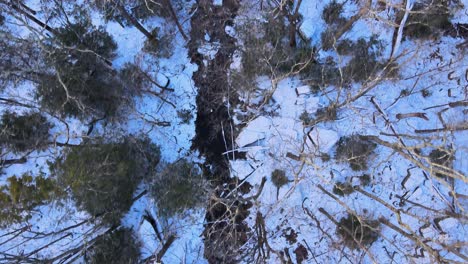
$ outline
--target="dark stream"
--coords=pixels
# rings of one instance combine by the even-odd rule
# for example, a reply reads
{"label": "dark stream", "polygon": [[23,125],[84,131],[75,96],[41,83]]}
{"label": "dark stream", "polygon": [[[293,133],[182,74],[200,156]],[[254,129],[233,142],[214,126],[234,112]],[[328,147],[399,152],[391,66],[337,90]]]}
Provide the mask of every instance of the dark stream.
{"label": "dark stream", "polygon": [[[249,214],[248,209],[253,205],[238,198],[244,193],[248,192],[250,188],[248,184],[244,184],[244,188],[236,188],[239,184],[238,179],[230,178],[229,167],[229,157],[223,153],[233,148],[231,138],[236,136],[231,129],[231,122],[225,98],[228,90],[228,73],[233,54],[236,49],[236,39],[226,34],[225,27],[232,24],[239,7],[239,0],[224,0],[222,6],[213,5],[213,0],[198,0],[196,10],[191,19],[191,29],[189,45],[189,54],[193,63],[198,64],[198,69],[192,76],[198,91],[196,100],[198,111],[195,123],[196,134],[192,143],[192,149],[197,150],[205,158],[204,173],[211,182],[214,193],[215,199],[211,198],[207,202],[207,212],[205,218],[204,242],[205,246],[204,257],[211,263],[236,263],[241,258],[238,249],[247,241],[248,226],[244,221]],[[205,34],[209,34],[211,43],[219,43],[219,50],[213,59],[209,59],[197,50],[206,43]],[[229,96],[231,105],[236,105],[237,96]],[[225,202],[221,203],[219,199],[228,200],[228,207]],[[232,194],[235,189],[236,194]]]}

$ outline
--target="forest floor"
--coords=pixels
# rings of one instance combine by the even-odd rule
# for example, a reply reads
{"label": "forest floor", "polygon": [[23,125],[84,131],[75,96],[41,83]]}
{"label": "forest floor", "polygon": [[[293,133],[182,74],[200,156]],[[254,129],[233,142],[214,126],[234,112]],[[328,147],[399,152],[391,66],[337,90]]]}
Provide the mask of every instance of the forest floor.
{"label": "forest floor", "polygon": [[[308,74],[296,72],[297,64],[282,72],[282,58],[266,52],[276,49],[271,43],[259,42],[255,56],[249,53],[249,43],[276,36],[275,32],[287,35],[286,31],[268,31],[268,27],[275,18],[283,18],[279,26],[289,23],[281,15],[280,1],[222,1],[192,0],[193,8],[183,7],[177,10],[182,27],[190,38],[185,40],[172,22],[157,17],[145,21],[144,26],[167,28],[163,35],[171,36],[169,54],[156,59],[142,51],[146,39],[133,27],[106,21],[96,12],[92,13],[93,25],[105,27],[118,44],[118,57],[112,64],[119,70],[128,62],[135,62],[156,75],[159,81],[170,79],[171,92],[160,98],[145,96],[135,100],[136,109],[118,129],[130,134],[144,134],[160,145],[163,164],[186,158],[198,162],[210,184],[210,196],[203,207],[188,210],[172,218],[155,218],[164,238],[176,237],[163,256],[165,263],[468,263],[468,190],[467,186],[468,162],[468,61],[465,35],[451,32],[436,39],[399,38],[395,32],[396,6],[406,1],[391,1],[395,5],[365,9],[363,1],[344,1],[342,17],[349,20],[365,11],[340,38],[355,43],[377,37],[379,45],[367,47],[365,54],[355,54],[356,46],[346,54],[339,54],[337,46],[325,51],[321,38],[329,26],[323,19],[323,9],[332,1],[303,1],[297,11],[301,18],[295,34],[309,57],[304,64]],[[88,215],[78,210],[71,198],[63,203],[39,207],[31,219],[26,233],[8,230],[0,230],[0,251],[12,254],[25,254],[38,259],[58,254],[106,231],[102,229],[96,230]],[[146,211],[157,217],[157,203],[151,196],[141,196],[122,220],[122,225],[133,229],[142,241],[142,259],[161,251],[163,243],[157,240],[154,227],[144,217]],[[389,77],[379,70],[359,81],[317,85],[316,80],[325,78],[327,66],[334,67],[340,80],[355,56],[368,59],[368,52],[374,52],[379,63],[391,67],[397,64],[398,73]],[[26,164],[11,166],[3,170],[3,175],[18,175],[30,171],[49,173],[46,164],[58,156],[60,151],[53,149],[45,153],[34,152]],[[88,128],[71,118],[67,141],[78,144]],[[452,14],[451,22],[462,26],[468,24],[468,1],[463,0],[464,6]],[[8,95],[29,102],[33,100],[28,92],[30,86],[5,91]],[[447,150],[450,162],[440,165],[430,155]],[[184,109],[191,114],[186,123],[181,120],[180,114]],[[39,9],[40,1],[29,1],[28,6]],[[95,126],[96,133],[108,129],[103,124]],[[350,139],[357,139],[357,146],[345,145]],[[43,240],[34,237],[53,232]],[[256,73],[251,76],[244,75],[248,69]],[[137,194],[147,189],[142,183]],[[61,231],[71,226],[64,238]],[[312,70],[315,66],[321,67],[318,74]],[[356,219],[347,226],[346,219]]]}

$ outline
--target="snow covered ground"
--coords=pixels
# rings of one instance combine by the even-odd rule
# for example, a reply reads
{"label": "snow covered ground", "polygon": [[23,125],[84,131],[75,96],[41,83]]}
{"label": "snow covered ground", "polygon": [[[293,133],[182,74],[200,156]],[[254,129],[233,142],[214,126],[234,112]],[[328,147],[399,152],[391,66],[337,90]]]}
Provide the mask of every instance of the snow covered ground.
{"label": "snow covered ground", "polygon": [[[466,104],[451,107],[450,102],[467,102],[468,62],[466,50],[455,48],[465,40],[444,37],[437,41],[404,40],[399,49],[400,78],[380,81],[359,99],[344,103],[370,86],[356,84],[348,88],[327,87],[325,91],[318,93],[307,93],[308,85],[295,76],[289,76],[274,84],[266,75],[257,77],[257,90],[250,97],[246,108],[241,105],[233,112],[253,116],[252,120],[239,125],[246,125],[235,140],[238,149],[247,152],[247,158],[230,161],[232,176],[244,179],[255,187],[250,192],[255,195],[265,175],[268,180],[250,212],[247,225],[254,227],[258,224],[255,214],[264,217],[270,254],[265,262],[277,263],[287,248],[294,263],[299,263],[301,248],[306,248],[306,263],[428,263],[439,260],[429,258],[428,248],[436,248],[441,257],[454,262],[466,262],[468,230],[467,211],[468,130],[416,133],[415,130],[427,130],[466,124],[468,120]],[[197,88],[193,84],[192,75],[196,68],[188,58],[184,40],[173,25],[173,51],[171,57],[155,59],[141,52],[145,38],[135,27],[122,27],[116,22],[106,22],[95,13],[92,17],[94,25],[104,25],[119,45],[117,58],[113,63],[118,70],[127,62],[135,62],[154,71],[155,75],[162,80],[170,77],[172,91],[165,99],[176,103],[176,107],[151,96],[136,99],[137,111],[119,128],[129,134],[148,133],[153,141],[160,145],[164,161],[171,162],[183,157],[197,157],[190,150],[191,140],[195,134],[193,117],[188,124],[181,124],[176,111],[187,109],[195,116]],[[106,229],[94,230],[91,222],[82,223],[90,216],[76,210],[72,201],[68,200],[65,204],[40,207],[29,223],[32,227],[23,235],[14,238],[15,233],[6,234],[12,229],[0,231],[0,251],[12,253],[33,252],[31,256],[39,258],[56,255],[102,233]],[[167,233],[175,231],[177,239],[164,256],[165,263],[207,263],[203,256],[203,233],[204,210],[187,212],[176,219],[158,219],[158,223]],[[346,249],[336,231],[336,225],[323,211],[338,221],[350,212],[369,219],[385,219],[410,235],[406,236],[387,225],[379,224],[379,238],[366,251]],[[403,143],[414,151],[401,153],[381,143],[368,159],[368,170],[353,171],[348,163],[335,160],[336,145],[341,137],[355,134],[375,136],[391,145]],[[162,246],[158,241],[151,225],[142,219],[144,212],[148,211],[155,215],[156,207],[152,199],[145,196],[136,202],[121,223],[136,231],[143,243],[141,256],[146,257],[160,250]],[[433,147],[450,145],[455,149],[454,169],[462,176],[453,182],[444,181],[418,166],[417,162],[427,165],[423,159],[414,156],[417,147],[426,157]],[[391,57],[393,30],[383,19],[377,20],[371,14],[359,20],[343,37],[352,40],[377,34],[384,44],[383,58]],[[321,16],[323,8],[329,1],[311,1],[303,1],[299,12],[304,16],[300,29],[316,46],[320,46],[320,36],[326,25]],[[60,148],[55,148],[46,153],[33,153],[29,163],[7,167],[0,179],[1,184],[11,175],[32,171],[46,170],[45,162],[59,154]],[[331,103],[344,104],[338,111],[337,120],[321,122],[312,126],[305,124],[300,117],[305,111],[312,116]],[[338,181],[360,187],[347,196],[329,195]],[[71,126],[71,143],[78,143],[86,128],[78,120],[67,120]],[[62,238],[63,233],[33,242],[27,238],[41,232],[55,232],[80,223]],[[277,169],[285,171],[289,181],[286,185],[278,189],[271,181],[272,172]],[[468,1],[462,0],[466,7],[453,14],[453,22],[468,23]],[[346,1],[344,16],[351,17],[358,9],[357,1]],[[262,19],[257,9],[241,9],[240,22],[244,17]],[[188,10],[179,10],[184,29],[189,32]],[[199,51],[208,56],[215,54],[219,47],[212,45]],[[243,247],[256,247],[259,239],[252,232],[249,242]],[[397,114],[424,113],[424,117],[397,118]],[[272,97],[260,109],[254,108],[265,99],[261,96],[270,92]],[[157,26],[167,22],[160,19],[145,21],[145,25]],[[329,56],[338,57],[332,52],[319,51],[319,60]],[[370,184],[362,186],[361,177],[365,174],[369,175]],[[36,253],[33,251],[57,239],[61,240]],[[391,12],[381,11],[374,14],[390,19]],[[238,56],[231,66],[234,71],[241,66]],[[235,27],[226,26],[226,31],[235,36]],[[28,1],[32,7],[39,9],[39,1]],[[62,140],[61,125],[57,123],[56,132]],[[28,98],[25,87],[17,97]],[[157,126],[156,122],[169,122],[168,126]],[[457,243],[461,245],[459,249],[452,250]],[[214,1],[219,6],[223,1]],[[244,120],[239,116],[234,120]]]}
{"label": "snow covered ground", "polygon": [[[251,98],[251,105],[240,107],[239,112],[246,115],[241,109],[248,109],[256,118],[247,122],[236,140],[238,147],[247,151],[247,159],[231,161],[233,176],[245,179],[256,187],[250,193],[256,193],[264,176],[270,177],[275,169],[286,171],[289,183],[279,189],[269,179],[250,213],[249,226],[256,226],[258,219],[254,216],[259,212],[265,220],[266,239],[272,252],[267,262],[278,263],[281,255],[277,253],[287,248],[295,264],[301,256],[295,250],[305,246],[308,252],[306,263],[406,263],[410,262],[427,263],[438,260],[426,253],[419,257],[419,251],[429,245],[439,251],[440,256],[453,262],[464,262],[467,252],[466,245],[456,250],[453,245],[466,243],[467,232],[466,212],[468,208],[466,175],[451,185],[417,166],[414,162],[388,147],[380,145],[368,159],[369,168],[363,171],[353,171],[347,163],[335,160],[336,143],[340,137],[357,134],[375,136],[392,144],[399,144],[401,139],[408,147],[421,148],[425,156],[432,146],[451,145],[456,150],[454,169],[464,175],[468,174],[467,151],[467,130],[416,134],[415,130],[442,128],[442,119],[448,124],[466,124],[468,117],[464,107],[446,107],[449,102],[466,101],[468,62],[466,50],[454,48],[464,40],[444,37],[439,41],[403,40],[400,49],[401,56],[397,61],[400,66],[400,77],[392,80],[383,80],[357,100],[345,104],[338,111],[338,120],[321,122],[313,126],[304,125],[299,115],[304,112],[315,113],[317,109],[335,102],[339,104],[364,90],[367,86],[355,85],[351,88],[343,88],[339,94],[336,88],[330,87],[326,93],[311,94],[294,92],[302,89],[303,85],[296,77],[285,78],[274,88],[268,78],[262,76],[257,80],[258,90],[274,92],[271,98],[261,111],[255,108],[254,102],[262,102],[264,98]],[[378,239],[366,251],[347,249],[336,234],[336,226],[321,210],[326,211],[338,221],[349,212],[371,219],[385,219],[417,238],[412,240],[386,225],[380,224]],[[384,58],[390,55],[393,31],[388,24],[364,16],[342,37],[354,40],[376,34],[385,42]],[[328,1],[303,1],[300,11],[304,18],[301,29],[316,44],[325,25],[321,17],[321,12]],[[336,182],[347,182],[362,189],[343,197],[330,195]],[[398,119],[396,114],[415,113],[424,113],[425,118]],[[365,174],[370,175],[370,185],[362,186],[359,178]],[[345,16],[354,15],[355,5],[345,5]],[[462,21],[467,7],[454,15],[455,21]],[[255,247],[259,239],[253,234],[249,245]],[[460,215],[451,217],[442,217],[447,210]],[[380,11],[379,16],[390,19],[387,13]],[[453,200],[452,191],[459,194],[457,199]],[[414,203],[406,203],[398,197],[403,197]],[[327,154],[331,159],[324,159],[322,154]],[[257,114],[262,112],[275,113],[267,115]],[[323,58],[331,54],[323,51]],[[427,90],[430,96],[422,96]]]}

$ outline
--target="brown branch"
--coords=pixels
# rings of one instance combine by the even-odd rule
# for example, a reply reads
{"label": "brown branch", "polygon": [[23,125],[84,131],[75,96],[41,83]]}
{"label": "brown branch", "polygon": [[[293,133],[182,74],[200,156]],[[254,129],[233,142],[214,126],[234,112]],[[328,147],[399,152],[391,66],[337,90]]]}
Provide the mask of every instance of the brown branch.
{"label": "brown branch", "polygon": [[0,160],[0,168],[6,166],[16,164],[23,164],[27,162],[27,161],[26,157],[21,157],[23,158],[16,159]]}
{"label": "brown branch", "polygon": [[19,102],[19,101],[13,99],[7,98],[0,98],[0,101],[4,102],[6,104],[19,106],[29,108],[36,108],[35,106]]}
{"label": "brown branch", "polygon": [[157,257],[157,262],[161,262],[161,260],[164,255],[170,247],[175,240],[176,240],[176,236],[175,235],[171,235],[166,241],[163,246],[161,250],[158,253],[156,257]]}
{"label": "brown branch", "polygon": [[461,106],[468,106],[468,101],[464,100],[460,101],[451,102],[447,104],[442,104],[429,107],[422,109],[425,110],[426,110],[439,107],[447,106],[447,105],[452,108],[454,107]]}
{"label": "brown branch", "polygon": [[414,117],[423,119],[429,121],[428,117],[427,117],[426,113],[418,112],[414,112],[416,113],[408,113],[400,114],[402,113],[396,114],[396,118],[400,120],[401,119],[409,118]]}
{"label": "brown branch", "polygon": [[59,241],[62,240],[67,237],[72,236],[72,233],[67,233],[69,234],[64,235],[61,237],[41,247],[29,253],[25,256],[27,258],[37,253],[53,244],[54,244]]}
{"label": "brown branch", "polygon": [[431,133],[449,131],[459,131],[468,130],[468,123],[464,123],[458,126],[441,128],[429,129],[418,129],[414,130],[416,134],[417,133]]}
{"label": "brown branch", "polygon": [[[437,261],[442,262],[446,262],[447,260],[445,258],[441,257],[438,251],[433,249],[429,246],[423,241],[422,241],[413,233],[406,233],[406,232],[383,217],[379,217],[379,222],[383,224],[400,234],[416,243],[419,246],[423,247],[426,251],[437,259]],[[444,245],[439,243],[442,246],[447,250],[452,253],[456,255],[466,261],[468,261],[468,257],[460,253],[456,250],[452,250]],[[450,260],[451,263],[460,263],[462,262],[457,262],[453,260]]]}
{"label": "brown branch", "polygon": [[186,42],[187,40],[188,42],[188,38],[183,29],[179,21],[171,3],[170,4],[170,0],[165,0],[167,8],[169,11],[171,15],[171,16],[176,24],[177,28],[178,26],[179,31]]}
{"label": "brown branch", "polygon": [[254,200],[258,199],[258,198],[263,190],[264,186],[266,182],[266,177],[263,177],[259,188],[257,192],[258,193],[254,195],[246,198],[244,199],[247,200],[254,199]]}
{"label": "brown branch", "polygon": [[145,92],[155,96],[159,98],[164,102],[169,104],[170,105],[174,108],[176,108],[176,105],[173,103],[164,98],[160,93],[157,93],[153,91],[147,89],[143,89],[145,90],[142,90],[142,92]]}
{"label": "brown branch", "polygon": [[58,31],[39,20],[33,15],[27,12],[16,5],[17,4],[11,3],[10,6],[19,13],[24,15],[42,28],[46,30],[55,35],[58,35]]}
{"label": "brown branch", "polygon": [[158,239],[162,244],[163,242],[163,240],[157,225],[156,220],[152,217],[148,211],[145,211],[145,213],[143,217],[153,228]]}
{"label": "brown branch", "polygon": [[113,2],[114,2],[117,8],[125,18],[129,21],[142,33],[148,38],[148,40],[152,41],[152,42],[157,44],[157,39],[133,17],[128,13],[124,6],[121,5],[121,4],[114,0]]}
{"label": "brown branch", "polygon": [[72,257],[80,252],[86,251],[89,248],[93,246],[95,241],[99,238],[117,229],[119,227],[117,226],[113,226],[103,233],[97,236],[87,243],[81,245],[75,248],[66,251],[56,256],[45,261],[47,263],[53,263],[58,260],[67,259],[71,258]]}

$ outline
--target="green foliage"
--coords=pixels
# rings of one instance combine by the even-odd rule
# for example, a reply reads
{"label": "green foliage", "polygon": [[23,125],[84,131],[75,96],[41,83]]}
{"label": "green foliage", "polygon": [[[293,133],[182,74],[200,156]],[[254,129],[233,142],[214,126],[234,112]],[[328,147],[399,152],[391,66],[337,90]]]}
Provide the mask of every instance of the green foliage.
{"label": "green foliage", "polygon": [[328,57],[323,60],[318,60],[310,64],[300,73],[303,81],[310,85],[314,92],[320,91],[321,89],[325,88],[330,85],[339,85],[343,82],[338,68],[332,57]]}
{"label": "green foliage", "polygon": [[383,46],[381,42],[375,34],[367,41],[361,37],[357,42],[352,44],[352,57],[348,64],[344,68],[343,72],[345,77],[348,81],[361,82],[366,81],[370,77],[385,66],[377,58],[382,55]]}
{"label": "green foliage", "polygon": [[128,2],[133,5],[131,8],[131,13],[136,19],[140,20],[145,21],[149,18],[156,16],[166,18],[170,17],[170,13],[164,0],[154,0],[150,1],[140,0],[133,0]]}
{"label": "green foliage", "polygon": [[[448,30],[452,27],[450,20],[450,12],[448,6],[448,1],[428,1],[420,3],[415,3],[411,13],[408,18],[403,34],[411,38],[422,38],[420,39],[436,38],[440,37],[441,32]],[[401,19],[404,14],[403,10],[399,15]]]}
{"label": "green foliage", "polygon": [[326,30],[321,33],[321,46],[323,50],[327,51],[332,49],[336,42],[336,39],[335,34],[336,30],[331,28],[327,28]]}
{"label": "green foliage", "polygon": [[280,188],[288,183],[289,181],[284,170],[275,169],[272,173],[271,178],[272,183],[278,188]]}
{"label": "green foliage", "polygon": [[405,97],[410,95],[411,94],[409,90],[407,89],[402,89],[400,92],[400,97]]}
{"label": "green foliage", "polygon": [[331,160],[331,156],[327,153],[322,153],[321,152],[320,157],[323,162],[327,162]]}
{"label": "green foliage", "polygon": [[352,169],[356,171],[363,170],[367,170],[367,161],[368,157],[372,154],[375,149],[377,145],[369,140],[365,139],[358,135],[354,135],[347,137],[341,137],[337,144],[336,154],[336,158],[342,161],[348,161]]}
{"label": "green foliage", "polygon": [[4,227],[14,223],[19,223],[30,218],[35,207],[49,203],[63,195],[62,191],[58,187],[55,180],[50,178],[44,178],[43,176],[33,177],[27,174],[25,174],[19,178],[15,176],[7,178],[8,185],[0,187],[0,227]]}
{"label": "green foliage", "polygon": [[339,3],[338,4],[336,0],[332,1],[327,5],[325,7],[322,13],[322,17],[327,24],[330,25],[343,25],[346,23],[346,19],[342,16],[344,3]]}
{"label": "green foliage", "polygon": [[[381,70],[386,69],[386,75],[389,77],[396,77],[398,74],[398,64],[395,62],[385,69],[386,64],[381,62],[379,59],[383,51],[383,45],[376,35],[371,36],[369,40],[361,38],[354,42],[348,39],[344,39],[339,41],[335,39],[335,34],[338,28],[331,26],[323,32],[321,36],[322,44],[322,49],[327,50],[331,50],[336,45],[336,50],[339,55],[346,55],[351,56],[351,59],[343,69],[343,76],[338,75],[337,70],[334,71],[336,77],[340,77],[340,82],[344,82],[346,84],[353,82],[364,82]],[[320,72],[315,75],[320,76]]]}
{"label": "green foliage", "polygon": [[27,113],[23,115],[19,115],[13,112],[6,111],[2,114],[0,128],[0,146],[11,149],[15,153],[44,148],[47,144],[50,129],[52,128],[52,124],[49,123],[46,118],[39,113],[33,112]]}
{"label": "green foliage", "polygon": [[281,42],[285,35],[286,31],[282,15],[277,20],[267,15],[265,23],[255,21],[251,22],[240,28],[238,30],[244,41],[242,59],[241,57],[242,72],[242,76],[250,81],[254,80],[258,75],[269,74],[270,69],[267,65],[266,61],[269,56],[277,51],[276,47],[282,44]]}
{"label": "green foliage", "polygon": [[101,27],[96,29],[91,23],[86,17],[75,23],[59,29],[55,38],[49,39],[46,46],[48,54],[45,59],[46,66],[55,70],[54,74],[50,72],[39,75],[39,84],[36,92],[36,96],[44,107],[65,116],[84,118],[89,116],[98,117],[116,117],[119,106],[123,104],[128,104],[126,90],[111,68],[107,66],[105,60],[114,58],[117,46],[110,35]]}
{"label": "green foliage", "polygon": [[95,264],[135,264],[139,263],[140,257],[140,250],[141,244],[130,229],[122,228],[109,234],[105,234],[97,238],[93,246],[86,251],[85,258],[86,263]]}
{"label": "green foliage", "polygon": [[[122,0],[118,1],[120,5],[124,6],[129,14],[131,16],[137,20],[143,22],[155,16],[166,18],[170,17],[170,13],[163,0],[153,0],[149,1],[141,0]],[[106,20],[109,21],[115,21],[119,23],[123,26],[132,26],[132,24],[117,7],[115,3],[116,2],[104,0],[102,1],[96,1],[95,3],[97,8],[103,13]]]}
{"label": "green foliage", "polygon": [[35,79],[37,69],[44,68],[40,58],[41,54],[41,47],[34,41],[32,36],[19,38],[15,33],[9,31],[8,27],[0,27],[0,33],[2,36],[0,39],[0,71],[1,75],[0,82],[0,91],[3,91],[7,86],[17,87],[24,82]]}
{"label": "green foliage", "polygon": [[[364,82],[385,68],[386,64],[380,61],[383,50],[383,45],[376,35],[372,35],[368,40],[361,38],[354,42],[350,40],[346,39],[339,41],[336,47],[337,54],[351,56],[351,58],[347,65],[343,67],[343,75],[341,76],[335,63],[331,58],[328,64],[329,71],[320,71],[320,68],[315,71],[313,75],[324,80],[323,84],[348,84],[352,82]],[[326,50],[332,49],[335,42],[333,29],[329,29],[322,33],[322,48]],[[396,77],[398,74],[398,65],[394,62],[386,68],[386,75],[389,77]]]}
{"label": "green foliage", "polygon": [[188,210],[202,205],[207,191],[207,184],[204,180],[198,168],[192,163],[184,159],[182,159],[174,163],[169,164],[159,173],[157,173],[152,192],[158,203],[159,214],[164,217],[170,217]]}
{"label": "green foliage", "polygon": [[69,49],[72,48],[83,50],[88,50],[108,59],[113,59],[116,55],[117,44],[107,32],[103,26],[96,28],[86,13],[77,22],[58,29],[58,33],[55,37],[57,42],[66,47],[59,47],[64,49],[62,52],[66,53],[66,55],[71,55],[75,57],[74,59],[79,59],[79,57],[87,53],[85,52],[76,52]]}
{"label": "green foliage", "polygon": [[139,94],[139,91],[143,90],[150,89],[152,85],[149,78],[145,75],[146,73],[138,65],[131,63],[126,62],[119,73],[121,79],[124,83],[127,88],[135,94]]}
{"label": "green foliage", "polygon": [[379,235],[378,232],[379,222],[375,220],[365,220],[360,218],[350,213],[347,217],[344,217],[340,220],[336,230],[337,234],[341,236],[343,240],[345,245],[351,249],[359,249],[363,246],[367,246],[371,244],[376,241]]}
{"label": "green foliage", "polygon": [[313,49],[308,41],[299,40],[297,47],[291,47],[287,38],[289,33],[285,21],[285,17],[281,15],[273,16],[269,13],[262,22],[256,21],[245,24],[242,28],[237,29],[243,41],[243,52],[241,60],[242,70],[242,75],[246,80],[253,81],[258,75],[284,74],[293,71],[297,71],[305,66],[311,65],[314,57]]}
{"label": "green foliage", "polygon": [[333,192],[333,193],[337,195],[342,196],[348,195],[354,192],[354,188],[353,187],[350,183],[346,182],[338,182],[334,185]]}
{"label": "green foliage", "polygon": [[343,55],[348,55],[352,54],[353,50],[355,44],[351,40],[347,39],[342,39],[344,40],[339,41],[337,46],[337,50],[338,54]]}
{"label": "green foliage", "polygon": [[[429,157],[431,162],[444,167],[451,168],[454,160],[454,154],[451,149],[445,149],[437,148],[439,149],[435,149],[430,152]],[[446,178],[447,175],[440,173],[436,173],[436,176],[442,178]]]}
{"label": "green foliage", "polygon": [[60,184],[65,188],[69,188],[78,207],[95,216],[102,216],[104,222],[112,224],[118,223],[122,216],[126,213],[133,203],[132,199],[137,186],[155,167],[159,163],[160,153],[159,148],[147,139],[126,138],[122,143],[114,143],[88,144],[70,149],[64,158],[60,158],[51,166],[51,170],[58,178]]}
{"label": "green foliage", "polygon": [[345,24],[346,24],[348,20],[342,16],[343,8],[344,4],[335,2],[337,1],[332,1],[323,9],[322,17],[328,25],[328,27],[321,35],[322,50],[330,50],[334,45],[336,41],[335,36],[336,32],[342,29]]}

